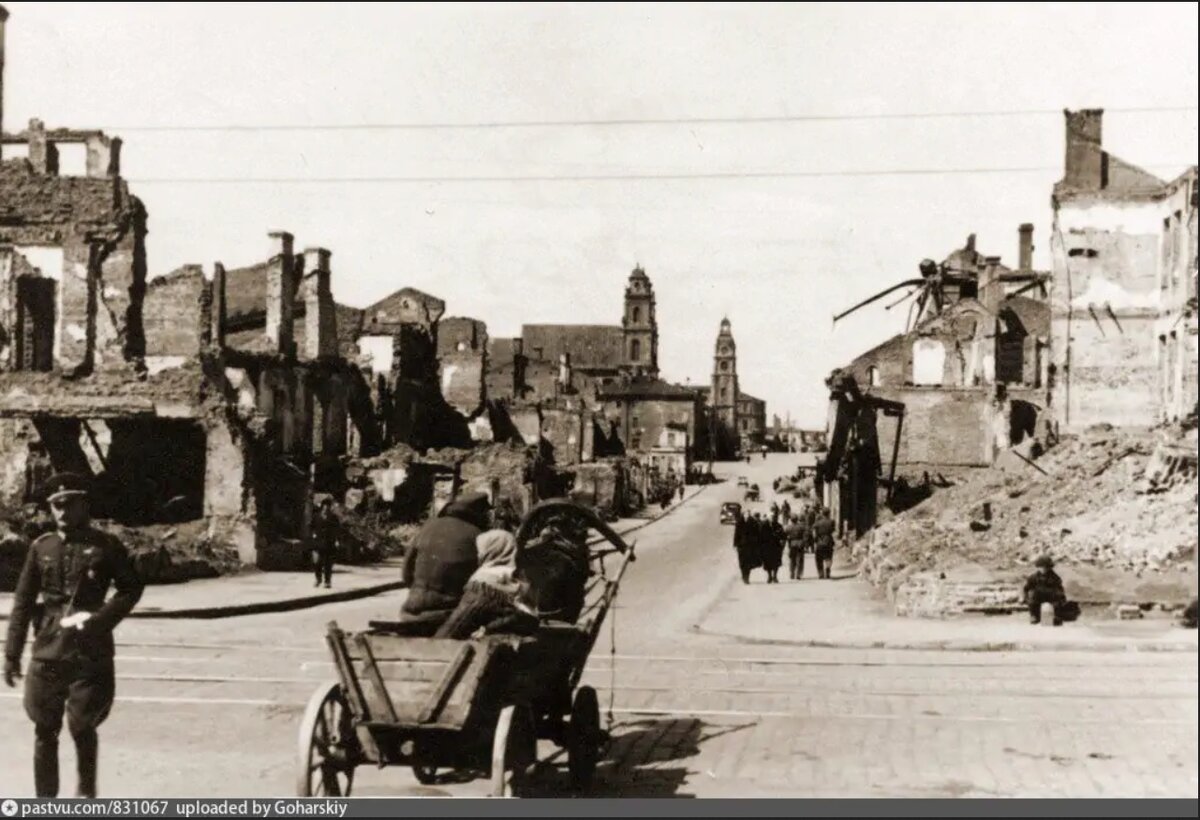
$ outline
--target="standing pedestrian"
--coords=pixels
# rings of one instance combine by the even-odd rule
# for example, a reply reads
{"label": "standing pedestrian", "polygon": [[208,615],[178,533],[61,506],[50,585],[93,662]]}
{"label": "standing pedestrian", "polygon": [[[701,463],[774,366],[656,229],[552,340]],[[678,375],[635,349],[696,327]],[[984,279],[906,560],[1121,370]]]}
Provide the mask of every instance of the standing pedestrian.
{"label": "standing pedestrian", "polygon": [[827,509],[823,508],[817,513],[813,527],[813,539],[816,562],[820,579],[827,579],[831,578],[831,569],[834,547],[834,535],[836,527]]}
{"label": "standing pedestrian", "polygon": [[754,524],[754,520],[752,516],[743,517],[743,514],[739,511],[735,520],[734,535],[734,546],[737,553],[739,569],[744,585],[749,583],[751,571],[761,565]]}
{"label": "standing pedestrian", "polygon": [[678,489],[679,500],[682,502],[685,497],[685,488],[686,490],[685,484],[681,482]]}
{"label": "standing pedestrian", "polygon": [[799,516],[792,516],[785,531],[787,540],[790,576],[791,580],[799,580],[803,578],[804,564],[804,554],[807,547],[807,530]]}
{"label": "standing pedestrian", "polygon": [[[115,694],[113,629],[128,615],[142,595],[143,585],[124,546],[117,539],[92,527],[85,479],[72,473],[54,474],[47,483],[46,492],[56,529],[34,540],[28,551],[14,596],[5,650],[4,682],[11,688],[21,675],[20,661],[31,622],[35,631],[24,696],[25,713],[35,725],[34,776],[37,797],[57,798],[59,790],[58,740],[65,714],[76,752],[79,797],[94,798],[97,793],[98,728],[109,715]],[[106,601],[110,586],[115,588],[115,595]]]}
{"label": "standing pedestrian", "polygon": [[769,583],[778,583],[778,572],[782,565],[783,555],[785,544],[785,537],[783,528],[777,518],[763,522],[767,547],[767,555],[763,565],[768,570]]}
{"label": "standing pedestrian", "polygon": [[315,575],[315,586],[319,587],[323,584],[326,589],[331,588],[332,573],[337,553],[339,530],[332,497],[322,495],[314,512],[312,527],[313,551]]}

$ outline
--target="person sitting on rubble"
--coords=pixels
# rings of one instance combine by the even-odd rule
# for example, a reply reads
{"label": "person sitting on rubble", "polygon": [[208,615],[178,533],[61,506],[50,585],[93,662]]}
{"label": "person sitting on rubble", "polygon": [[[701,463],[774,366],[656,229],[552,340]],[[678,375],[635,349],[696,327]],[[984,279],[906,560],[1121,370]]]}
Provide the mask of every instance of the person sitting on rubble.
{"label": "person sitting on rubble", "polygon": [[405,556],[402,578],[408,588],[408,595],[402,607],[401,617],[406,633],[414,635],[432,635],[457,607],[467,583],[478,567],[476,538],[489,527],[490,507],[488,496],[483,493],[471,493],[449,502],[436,517],[429,520],[413,540]]}
{"label": "person sitting on rubble", "polygon": [[529,635],[536,631],[539,619],[525,602],[528,586],[518,576],[516,570],[517,543],[514,535],[502,529],[494,529],[483,533],[476,539],[479,567],[471,576],[464,589],[463,595],[456,608],[433,635],[438,638],[464,639],[489,634],[508,634]]}
{"label": "person sitting on rubble", "polygon": [[588,528],[567,516],[554,516],[543,525],[538,534],[523,548],[518,565],[518,575],[529,585],[528,602],[539,615],[571,623],[576,622],[583,608],[587,583],[590,573],[588,538]]}
{"label": "person sitting on rubble", "polygon": [[1063,621],[1063,608],[1067,602],[1062,579],[1053,569],[1053,560],[1048,556],[1041,556],[1035,560],[1036,571],[1027,578],[1022,595],[1022,602],[1028,605],[1031,623],[1040,624],[1042,603],[1051,603],[1054,607],[1054,626],[1060,626]]}
{"label": "person sitting on rubble", "polygon": [[1180,625],[1185,628],[1196,629],[1198,624],[1198,600],[1194,598],[1190,604],[1185,609],[1180,619]]}

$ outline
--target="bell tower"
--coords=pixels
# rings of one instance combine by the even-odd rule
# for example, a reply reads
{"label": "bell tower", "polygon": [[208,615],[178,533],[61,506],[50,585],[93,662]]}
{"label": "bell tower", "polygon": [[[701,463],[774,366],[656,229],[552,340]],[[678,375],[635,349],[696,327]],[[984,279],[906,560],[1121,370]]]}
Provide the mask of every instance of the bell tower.
{"label": "bell tower", "polygon": [[736,355],[736,344],[731,331],[731,324],[728,318],[723,318],[715,347],[713,376],[709,404],[718,428],[717,433],[717,440],[720,446],[732,441],[736,435],[737,425],[736,415],[739,390]]}
{"label": "bell tower", "polygon": [[655,298],[651,281],[642,268],[637,265],[630,275],[625,292],[623,324],[625,369],[633,375],[649,376],[655,379],[658,375],[658,331],[655,312]]}

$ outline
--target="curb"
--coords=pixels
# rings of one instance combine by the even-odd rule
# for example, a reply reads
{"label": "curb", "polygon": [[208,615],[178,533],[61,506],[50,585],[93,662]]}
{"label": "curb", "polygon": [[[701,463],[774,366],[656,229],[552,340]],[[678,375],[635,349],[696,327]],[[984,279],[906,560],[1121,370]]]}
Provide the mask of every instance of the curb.
{"label": "curb", "polygon": [[394,581],[342,592],[238,605],[171,610],[139,610],[135,608],[127,617],[133,619],[214,619],[247,615],[275,613],[310,608],[329,603],[336,603],[360,599],[403,588],[403,581]]}
{"label": "curb", "polygon": [[[131,619],[213,619],[291,611],[313,607],[328,603],[336,603],[360,599],[403,588],[403,582],[395,581],[347,591],[280,600],[266,601],[237,605],[170,610],[134,609],[126,618]],[[0,613],[0,622],[9,620],[9,613]]]}
{"label": "curb", "polygon": [[[623,531],[617,531],[619,535],[624,536],[631,533],[636,532],[669,516],[681,507],[694,499],[706,490],[708,485],[702,485],[695,493],[652,518],[642,520],[637,524]],[[589,546],[606,540],[602,536],[588,541]]]}
{"label": "curb", "polygon": [[1066,641],[1051,643],[1008,641],[993,642],[944,640],[940,641],[793,641],[789,640],[752,638],[741,635],[706,630],[694,625],[690,631],[699,636],[729,639],[745,645],[835,649],[921,651],[987,652],[1043,651],[1173,653],[1198,653],[1197,643],[1181,642],[1144,643],[1132,642],[1115,642],[1111,644],[1100,644],[1075,641]]}

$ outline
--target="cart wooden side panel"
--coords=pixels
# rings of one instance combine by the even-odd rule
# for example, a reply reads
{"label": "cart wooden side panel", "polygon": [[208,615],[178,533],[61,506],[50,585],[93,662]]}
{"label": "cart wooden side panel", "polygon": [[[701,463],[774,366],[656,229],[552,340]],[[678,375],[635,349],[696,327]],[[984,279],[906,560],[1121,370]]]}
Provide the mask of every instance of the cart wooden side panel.
{"label": "cart wooden side panel", "polygon": [[479,710],[500,709],[500,692],[486,681],[503,678],[511,662],[512,650],[502,643],[493,641],[463,641],[408,637],[368,632],[349,634],[330,627],[330,644],[343,685],[350,695],[350,708],[359,723],[384,727],[419,729],[461,730]]}

